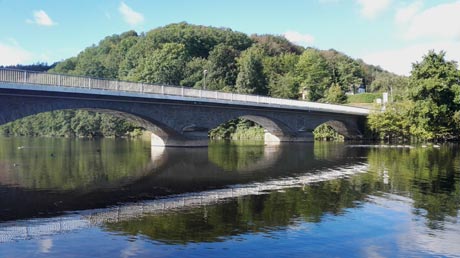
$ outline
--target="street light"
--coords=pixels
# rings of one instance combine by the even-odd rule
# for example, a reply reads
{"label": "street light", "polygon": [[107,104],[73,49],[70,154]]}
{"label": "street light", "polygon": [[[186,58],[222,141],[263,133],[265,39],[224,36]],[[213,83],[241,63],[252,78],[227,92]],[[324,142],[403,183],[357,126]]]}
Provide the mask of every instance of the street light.
{"label": "street light", "polygon": [[206,89],[206,76],[208,71],[206,70],[204,70],[203,73],[203,89]]}

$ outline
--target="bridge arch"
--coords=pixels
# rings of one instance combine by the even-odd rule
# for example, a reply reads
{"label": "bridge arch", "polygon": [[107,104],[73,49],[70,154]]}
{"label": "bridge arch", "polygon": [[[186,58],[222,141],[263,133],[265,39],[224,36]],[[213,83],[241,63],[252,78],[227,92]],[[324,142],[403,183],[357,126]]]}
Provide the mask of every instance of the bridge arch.
{"label": "bridge arch", "polygon": [[265,144],[270,145],[274,145],[278,144],[283,141],[294,136],[292,130],[286,125],[282,122],[275,119],[264,116],[256,115],[244,115],[239,118],[250,120],[258,124],[264,128],[264,140]]}
{"label": "bridge arch", "polygon": [[39,105],[35,105],[31,106],[24,103],[21,105],[14,106],[12,111],[7,113],[3,112],[0,116],[0,125],[1,125],[30,116],[48,112],[64,110],[82,110],[112,115],[113,116],[124,119],[132,123],[140,126],[152,133],[151,137],[153,146],[183,146],[181,145],[189,140],[173,128],[153,118],[134,113],[114,107],[110,108],[88,107],[85,105],[67,105],[62,106],[50,105],[43,103]]}
{"label": "bridge arch", "polygon": [[360,139],[361,137],[361,133],[355,125],[347,123],[343,121],[339,120],[329,120],[317,125],[315,129],[323,125],[329,126],[331,128],[336,132],[342,136],[343,136],[345,140],[351,140]]}
{"label": "bridge arch", "polygon": [[137,114],[133,114],[125,111],[121,111],[114,109],[88,108],[82,108],[79,110],[84,110],[106,114],[121,118],[138,125],[142,127],[151,133],[151,145],[154,146],[182,146],[183,142],[187,142],[187,139],[181,135],[181,133],[159,121],[153,118],[147,118]]}
{"label": "bridge arch", "polygon": [[248,120],[262,127],[264,131],[263,139],[266,145],[277,145],[283,141],[290,141],[296,137],[295,131],[283,122],[275,118],[253,112],[238,112],[228,116],[220,116],[219,115],[220,119],[215,121],[209,128],[216,128],[229,122],[233,120],[239,119],[243,119]]}

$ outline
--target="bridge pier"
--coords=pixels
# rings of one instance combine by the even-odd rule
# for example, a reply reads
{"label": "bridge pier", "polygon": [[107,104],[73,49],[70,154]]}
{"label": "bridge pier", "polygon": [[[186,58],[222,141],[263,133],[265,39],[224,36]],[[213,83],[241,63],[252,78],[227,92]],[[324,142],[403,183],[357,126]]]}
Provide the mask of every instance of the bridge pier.
{"label": "bridge pier", "polygon": [[[184,136],[159,135],[155,133],[151,133],[151,146],[156,147],[207,147],[209,144],[209,140],[207,132],[205,133],[200,133],[194,132],[193,134]],[[264,137],[264,145],[274,146],[282,144],[280,143],[293,142],[313,142],[314,138],[313,133],[309,132],[304,132],[293,135],[283,135],[275,134],[271,133],[265,130]]]}
{"label": "bridge pier", "polygon": [[264,141],[265,145],[278,145],[282,143],[283,142],[312,142],[314,141],[314,137],[312,132],[300,132],[295,134],[289,135],[288,135],[281,133],[279,134],[275,133],[271,133],[266,130],[265,129],[264,137]]}
{"label": "bridge pier", "polygon": [[186,137],[182,137],[178,135],[158,135],[154,133],[151,133],[151,146],[158,147],[207,147],[209,142],[207,131],[205,135],[198,135],[196,134],[192,136]]}

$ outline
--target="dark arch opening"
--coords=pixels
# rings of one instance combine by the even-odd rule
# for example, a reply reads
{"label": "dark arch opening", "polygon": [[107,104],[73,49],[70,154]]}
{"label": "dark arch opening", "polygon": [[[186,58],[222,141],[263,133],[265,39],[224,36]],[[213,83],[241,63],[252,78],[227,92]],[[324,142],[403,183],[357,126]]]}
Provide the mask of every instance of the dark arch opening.
{"label": "dark arch opening", "polygon": [[313,132],[315,140],[328,141],[342,141],[354,138],[352,130],[347,124],[341,121],[335,120],[330,120],[319,125],[315,128]]}
{"label": "dark arch opening", "polygon": [[243,115],[223,123],[211,130],[209,134],[211,139],[223,139],[246,140],[250,140],[263,141],[267,144],[274,143],[278,143],[291,137],[291,130],[281,122],[271,118],[262,116],[252,115]]}
{"label": "dark arch opening", "polygon": [[[24,116],[12,121],[0,126],[0,132],[5,135],[40,136],[74,137],[115,136],[124,136],[131,131],[136,129],[150,132],[160,138],[169,137],[175,137],[178,133],[157,121],[148,120],[140,116],[115,110],[91,108],[79,108],[77,109],[64,109],[41,112],[36,114]],[[116,130],[112,134],[104,135],[103,130]]]}
{"label": "dark arch opening", "polygon": [[212,140],[240,140],[263,141],[264,139],[264,128],[260,125],[253,121],[243,118],[236,118],[225,122],[210,130],[209,133],[209,138]]}

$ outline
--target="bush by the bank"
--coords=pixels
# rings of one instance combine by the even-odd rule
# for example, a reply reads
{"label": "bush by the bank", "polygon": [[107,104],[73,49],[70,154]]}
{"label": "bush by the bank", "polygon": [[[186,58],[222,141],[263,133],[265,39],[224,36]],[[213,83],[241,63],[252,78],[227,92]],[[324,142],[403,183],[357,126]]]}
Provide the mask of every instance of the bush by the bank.
{"label": "bush by the bank", "polygon": [[259,125],[249,120],[243,119],[235,119],[227,122],[213,129],[209,133],[210,139],[242,140],[264,140],[264,129]]}

